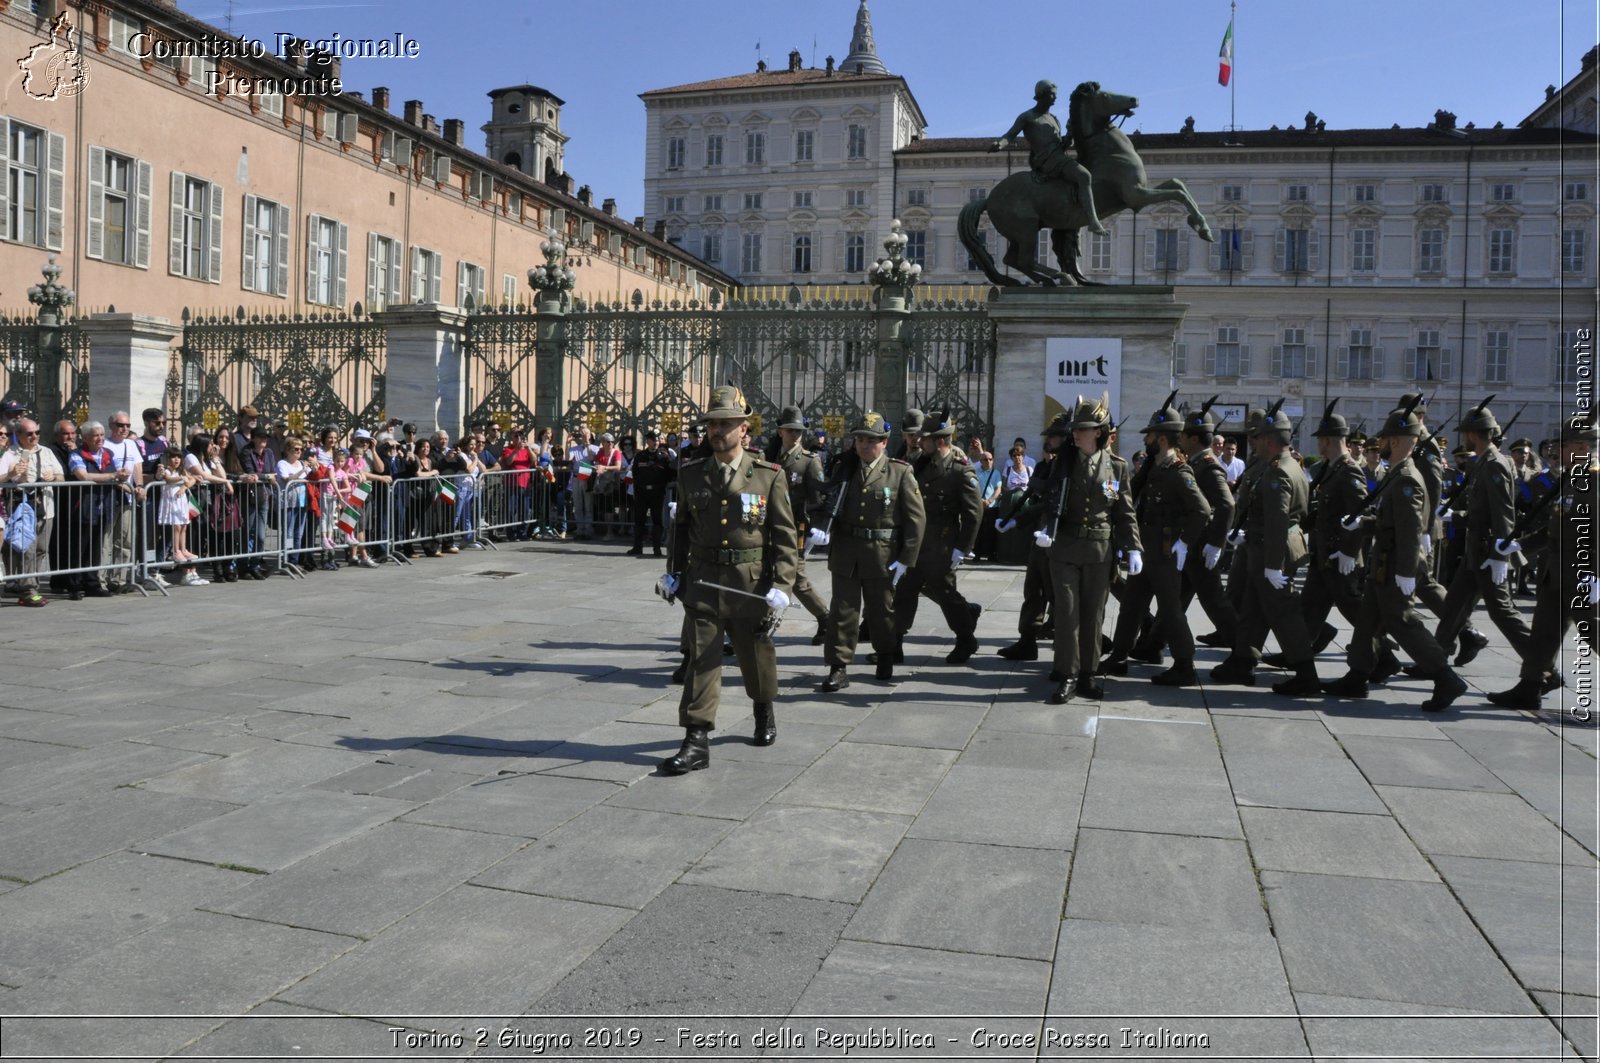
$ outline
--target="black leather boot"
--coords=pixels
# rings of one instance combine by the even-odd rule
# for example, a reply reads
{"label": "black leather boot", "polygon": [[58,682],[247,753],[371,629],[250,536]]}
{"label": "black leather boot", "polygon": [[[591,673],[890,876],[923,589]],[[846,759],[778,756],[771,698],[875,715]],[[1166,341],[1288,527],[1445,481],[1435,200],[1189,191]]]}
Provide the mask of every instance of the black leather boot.
{"label": "black leather boot", "polygon": [[1372,684],[1382,684],[1402,669],[1398,656],[1391,650],[1384,649],[1378,657],[1369,680]]}
{"label": "black leather boot", "polygon": [[[897,645],[890,655],[889,659],[886,663],[893,664],[904,663],[905,657],[902,645]],[[867,658],[868,662],[876,665],[883,662],[880,654],[874,652],[868,654]]]}
{"label": "black leather boot", "polygon": [[1280,695],[1299,697],[1320,695],[1322,691],[1313,657],[1292,665],[1293,676],[1272,686],[1273,692]]}
{"label": "black leather boot", "polygon": [[1221,631],[1215,631],[1195,637],[1195,641],[1202,645],[1215,648],[1230,648],[1232,644],[1232,636]]}
{"label": "black leather boot", "polygon": [[1075,694],[1077,681],[1075,677],[1069,677],[1060,681],[1047,699],[1047,703],[1059,705],[1068,703]]}
{"label": "black leather boot", "polygon": [[1468,685],[1448,666],[1439,671],[1433,678],[1434,686],[1433,695],[1421,705],[1422,710],[1431,712],[1442,711],[1468,690]]}
{"label": "black leather boot", "polygon": [[846,668],[841,666],[831,668],[826,678],[819,688],[821,692],[828,693],[835,692],[849,686],[850,680]]}
{"label": "black leather boot", "polygon": [[1502,707],[1533,712],[1540,708],[1541,700],[1540,684],[1537,680],[1522,678],[1512,687],[1503,691],[1491,693],[1487,696],[1490,703]]}
{"label": "black leather boot", "polygon": [[810,643],[815,646],[823,645],[826,640],[827,630],[827,622],[825,618],[818,621],[818,628]]}
{"label": "black leather boot", "polygon": [[1209,677],[1214,683],[1248,686],[1255,686],[1255,666],[1248,658],[1234,654],[1225,659],[1222,663],[1212,669]]}
{"label": "black leather boot", "polygon": [[674,669],[669,678],[672,685],[682,685],[685,681],[687,669],[687,662],[683,661]]}
{"label": "black leather boot", "polygon": [[876,664],[875,669],[875,679],[882,681],[893,681],[894,668],[893,663],[879,659]]}
{"label": "black leather boot", "polygon": [[758,746],[769,746],[774,744],[777,735],[774,705],[770,702],[755,702],[754,707],[754,744]]}
{"label": "black leather boot", "polygon": [[955,648],[946,656],[945,663],[954,665],[966,663],[976,651],[979,645],[978,641],[973,634],[958,636]]}
{"label": "black leather boot", "polygon": [[1125,676],[1129,674],[1129,662],[1126,656],[1114,652],[1101,661],[1098,668],[1099,673],[1104,675]]}
{"label": "black leather boot", "polygon": [[674,756],[663,761],[661,765],[662,773],[668,775],[679,775],[706,768],[709,764],[709,727],[695,725],[687,727],[684,741],[680,749]]}
{"label": "black leather boot", "polygon": [[1324,622],[1311,647],[1313,656],[1318,655],[1327,649],[1337,635],[1337,630],[1332,624]]}
{"label": "black leather boot", "polygon": [[1078,694],[1086,698],[1097,700],[1104,699],[1104,686],[1102,680],[1091,673],[1084,672],[1078,676],[1076,686]]}
{"label": "black leather boot", "polygon": [[1322,692],[1330,696],[1352,699],[1366,699],[1369,695],[1368,680],[1357,671],[1351,670],[1339,679],[1321,684]]}
{"label": "black leather boot", "polygon": [[1469,626],[1460,633],[1460,650],[1455,659],[1454,663],[1456,667],[1463,667],[1471,662],[1488,644],[1488,637]]}
{"label": "black leather boot", "polygon": [[1192,660],[1175,660],[1172,667],[1151,677],[1151,682],[1158,685],[1174,687],[1186,687],[1198,684],[1198,678]]}
{"label": "black leather boot", "polygon": [[1008,660],[1031,661],[1038,659],[1038,645],[1035,640],[1023,638],[1012,644],[1002,648],[998,651],[998,655]]}

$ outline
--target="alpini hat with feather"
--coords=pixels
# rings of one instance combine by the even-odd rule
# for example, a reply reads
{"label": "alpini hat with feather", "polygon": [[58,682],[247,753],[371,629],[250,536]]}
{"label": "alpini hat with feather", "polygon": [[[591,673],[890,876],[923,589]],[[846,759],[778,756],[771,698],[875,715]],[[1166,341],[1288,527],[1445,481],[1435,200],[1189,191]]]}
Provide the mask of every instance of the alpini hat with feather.
{"label": "alpini hat with feather", "polygon": [[782,408],[778,416],[777,428],[804,431],[807,427],[804,416],[800,407],[796,405],[789,405]]}
{"label": "alpini hat with feather", "polygon": [[1080,394],[1073,410],[1071,427],[1075,430],[1110,428],[1109,393],[1104,391],[1099,399],[1085,399]]}
{"label": "alpini hat with feather", "polygon": [[952,438],[955,432],[955,424],[948,407],[944,407],[936,413],[930,413],[925,415],[922,422],[922,434],[936,438]]}
{"label": "alpini hat with feather", "polygon": [[1463,416],[1458,430],[1479,432],[1492,436],[1499,435],[1500,426],[1487,404],[1496,396],[1490,395]]}
{"label": "alpini hat with feather", "polygon": [[1379,439],[1395,436],[1407,436],[1420,437],[1424,431],[1421,420],[1414,411],[1422,405],[1422,394],[1416,393],[1405,397],[1403,405],[1390,412],[1376,434]]}
{"label": "alpini hat with feather", "polygon": [[1317,437],[1348,437],[1350,433],[1348,422],[1346,418],[1334,412],[1339,400],[1336,398],[1328,403],[1313,435]]}
{"label": "alpini hat with feather", "polygon": [[1173,405],[1178,394],[1178,390],[1172,390],[1159,408],[1151,416],[1149,423],[1144,427],[1143,432],[1160,432],[1176,435],[1181,431],[1184,425],[1184,420]]}
{"label": "alpini hat with feather", "polygon": [[869,410],[865,414],[861,422],[851,429],[851,435],[865,436],[873,438],[886,439],[889,435],[889,429],[882,415],[876,411]]}
{"label": "alpini hat with feather", "polygon": [[702,415],[701,420],[706,421],[728,419],[743,419],[749,417],[752,411],[738,387],[730,384],[714,388],[708,406]]}
{"label": "alpini hat with feather", "polygon": [[1288,415],[1282,412],[1281,408],[1284,400],[1280,398],[1264,411],[1261,424],[1257,434],[1264,435],[1271,433],[1282,443],[1287,444],[1291,441],[1294,429]]}
{"label": "alpini hat with feather", "polygon": [[1210,412],[1211,408],[1219,399],[1220,395],[1213,395],[1204,402],[1198,410],[1191,411],[1184,420],[1183,431],[1192,433],[1215,432],[1219,422],[1214,414]]}

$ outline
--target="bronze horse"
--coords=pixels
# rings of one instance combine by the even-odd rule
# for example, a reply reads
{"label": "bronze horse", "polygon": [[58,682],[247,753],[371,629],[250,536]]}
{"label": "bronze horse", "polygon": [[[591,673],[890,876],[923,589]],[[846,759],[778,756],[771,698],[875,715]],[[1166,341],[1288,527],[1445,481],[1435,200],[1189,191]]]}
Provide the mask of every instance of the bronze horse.
{"label": "bronze horse", "polygon": [[[1009,242],[1003,261],[1008,267],[1041,284],[1094,284],[1078,270],[1077,232],[1087,221],[1072,183],[1063,181],[1041,182],[1030,170],[1009,175],[986,198],[967,203],[958,219],[958,235],[962,244],[992,282],[1001,286],[1025,283],[999,272],[985,245],[978,239],[978,218],[986,211],[995,230]],[[1085,82],[1074,88],[1069,101],[1068,127],[1080,161],[1093,177],[1093,195],[1102,220],[1125,209],[1134,211],[1166,201],[1185,205],[1188,225],[1206,242],[1215,238],[1187,188],[1176,178],[1149,185],[1144,166],[1129,138],[1111,121],[1115,117],[1133,114],[1138,98],[1107,92],[1096,82]],[[1037,260],[1035,251],[1039,229],[1052,229],[1052,248],[1062,269],[1058,271]]]}

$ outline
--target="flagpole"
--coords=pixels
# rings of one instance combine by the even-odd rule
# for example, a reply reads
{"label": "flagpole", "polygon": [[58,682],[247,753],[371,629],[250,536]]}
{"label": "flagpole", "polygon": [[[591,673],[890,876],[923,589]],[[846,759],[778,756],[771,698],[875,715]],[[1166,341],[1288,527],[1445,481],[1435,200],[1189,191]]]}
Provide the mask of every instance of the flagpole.
{"label": "flagpole", "polygon": [[[1230,71],[1230,131],[1237,131],[1236,112],[1236,96],[1237,82],[1236,75]],[[1235,24],[1237,0],[1230,0],[1230,30],[1234,28]],[[1237,37],[1235,32],[1233,39],[1233,51],[1236,56],[1237,49]]]}

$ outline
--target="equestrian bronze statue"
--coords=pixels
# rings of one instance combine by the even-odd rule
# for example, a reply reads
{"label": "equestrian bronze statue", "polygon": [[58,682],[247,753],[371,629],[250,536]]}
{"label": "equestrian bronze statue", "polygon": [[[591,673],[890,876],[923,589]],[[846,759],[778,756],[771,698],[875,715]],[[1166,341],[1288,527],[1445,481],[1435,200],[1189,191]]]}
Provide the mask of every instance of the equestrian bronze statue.
{"label": "equestrian bronze statue", "polygon": [[[1102,232],[1099,220],[1126,209],[1134,211],[1163,202],[1180,202],[1187,208],[1187,223],[1204,241],[1214,241],[1213,234],[1185,185],[1175,178],[1149,185],[1143,164],[1129,138],[1112,121],[1134,113],[1138,98],[1107,92],[1096,82],[1080,83],[1069,98],[1067,131],[1063,137],[1049,108],[1055,99],[1055,85],[1041,80],[1035,90],[1036,107],[1022,114],[991,150],[1001,150],[1020,132],[1029,146],[1030,170],[1009,175],[984,198],[967,203],[958,219],[958,235],[963,246],[993,283],[1003,286],[1026,283],[1000,273],[979,233],[979,217],[987,211],[992,226],[1007,242],[1004,265],[1040,284],[1093,284],[1078,270],[1078,229],[1085,227]],[[1061,270],[1053,269],[1036,258],[1037,232],[1045,227],[1052,231],[1051,245]],[[1066,153],[1069,146],[1077,148],[1077,163]],[[1085,169],[1092,182],[1081,180]]]}

